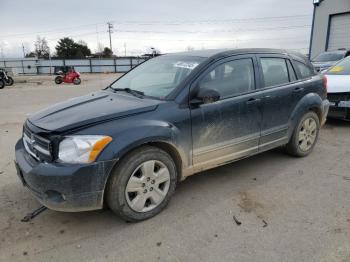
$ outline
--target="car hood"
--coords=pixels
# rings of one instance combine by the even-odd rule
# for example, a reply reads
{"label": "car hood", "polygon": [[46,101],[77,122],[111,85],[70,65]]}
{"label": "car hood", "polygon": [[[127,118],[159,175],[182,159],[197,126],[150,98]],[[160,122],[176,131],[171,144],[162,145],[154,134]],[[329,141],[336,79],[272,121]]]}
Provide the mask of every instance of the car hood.
{"label": "car hood", "polygon": [[105,91],[101,90],[87,95],[67,100],[67,101],[57,104],[38,112],[28,118],[29,121],[34,125],[45,130],[61,132],[100,122],[145,112],[155,110],[158,104],[162,103],[162,101],[145,98],[140,98],[121,92],[116,93],[109,91]]}
{"label": "car hood", "polygon": [[327,85],[328,93],[339,93],[350,92],[350,75],[327,75],[326,73],[327,81]]}

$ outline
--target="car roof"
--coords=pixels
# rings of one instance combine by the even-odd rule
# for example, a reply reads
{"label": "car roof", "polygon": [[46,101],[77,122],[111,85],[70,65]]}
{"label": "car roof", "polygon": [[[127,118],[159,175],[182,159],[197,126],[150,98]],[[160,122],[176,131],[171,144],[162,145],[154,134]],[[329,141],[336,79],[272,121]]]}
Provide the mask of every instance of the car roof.
{"label": "car roof", "polygon": [[319,54],[328,53],[333,53],[340,54],[344,54],[350,50],[348,49],[340,49],[342,50],[338,50],[326,51]]}
{"label": "car roof", "polygon": [[303,61],[304,63],[309,64],[309,62],[308,58],[300,53],[293,51],[282,49],[260,48],[247,48],[243,49],[216,49],[196,50],[183,52],[164,54],[167,56],[180,55],[187,56],[191,56],[207,58],[218,58],[225,57],[233,55],[246,54],[286,54],[290,56],[294,59]]}
{"label": "car roof", "polygon": [[247,48],[243,49],[212,49],[198,50],[182,52],[164,54],[167,55],[178,55],[195,56],[207,58],[214,56],[223,56],[239,54],[252,53],[268,53],[285,54],[289,54],[293,53],[298,54],[302,56],[302,55],[296,52],[290,51],[288,51],[284,49],[279,49],[259,48]]}

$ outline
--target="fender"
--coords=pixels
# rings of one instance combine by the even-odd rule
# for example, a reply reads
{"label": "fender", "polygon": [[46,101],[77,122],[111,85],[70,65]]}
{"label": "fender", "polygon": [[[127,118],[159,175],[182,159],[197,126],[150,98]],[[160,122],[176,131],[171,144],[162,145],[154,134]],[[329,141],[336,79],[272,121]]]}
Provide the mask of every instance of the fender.
{"label": "fender", "polygon": [[[183,167],[187,167],[191,161],[191,143],[187,142],[188,138],[184,138],[187,136],[186,132],[180,131],[178,127],[165,121],[151,120],[138,120],[136,121],[128,121],[127,128],[122,128],[112,136],[113,140],[105,149],[98,158],[98,160],[103,161],[110,159],[115,159],[119,160],[121,158],[127,153],[136,148],[149,143],[165,143],[170,146],[175,150],[181,159]],[[117,124],[122,125],[119,120]],[[131,126],[130,123],[134,123]]]}
{"label": "fender", "polygon": [[298,102],[293,111],[289,120],[289,125],[290,127],[288,131],[289,133],[289,138],[290,138],[300,118],[306,113],[311,110],[315,108],[318,110],[322,111],[322,98],[316,93],[308,93]]}

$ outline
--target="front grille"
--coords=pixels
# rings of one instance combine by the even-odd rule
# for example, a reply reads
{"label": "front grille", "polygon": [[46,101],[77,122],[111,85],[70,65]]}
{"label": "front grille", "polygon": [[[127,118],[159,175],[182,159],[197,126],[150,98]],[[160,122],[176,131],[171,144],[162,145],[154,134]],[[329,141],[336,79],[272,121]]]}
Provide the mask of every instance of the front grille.
{"label": "front grille", "polygon": [[47,139],[40,136],[31,131],[26,124],[25,124],[23,128],[23,141],[26,151],[37,160],[46,160],[51,159],[51,142]]}
{"label": "front grille", "polygon": [[341,101],[349,101],[350,99],[350,93],[328,93],[327,97],[330,102],[337,103]]}

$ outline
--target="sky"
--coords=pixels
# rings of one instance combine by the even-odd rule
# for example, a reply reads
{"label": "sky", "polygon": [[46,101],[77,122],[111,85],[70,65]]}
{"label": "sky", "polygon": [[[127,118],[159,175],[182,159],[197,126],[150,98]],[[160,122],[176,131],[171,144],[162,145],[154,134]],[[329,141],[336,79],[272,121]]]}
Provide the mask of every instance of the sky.
{"label": "sky", "polygon": [[93,52],[98,51],[99,46],[109,46],[109,41],[107,29],[107,22],[113,23],[112,44],[114,53],[119,56],[128,55],[138,55],[148,52],[152,47],[166,53],[196,49],[227,48],[263,47],[294,49],[307,54],[309,45],[313,7],[312,0],[217,0],[213,1],[193,0],[130,0],[126,1],[112,0],[101,0],[97,1],[77,0],[72,1],[62,0],[58,1],[48,0],[1,0],[0,31],[0,57],[11,58],[23,57],[23,47],[26,54],[33,50],[37,36],[44,37],[48,40],[51,53],[54,54],[57,42],[60,38],[68,36],[77,41],[81,40],[87,43]]}

